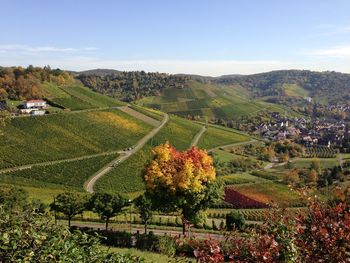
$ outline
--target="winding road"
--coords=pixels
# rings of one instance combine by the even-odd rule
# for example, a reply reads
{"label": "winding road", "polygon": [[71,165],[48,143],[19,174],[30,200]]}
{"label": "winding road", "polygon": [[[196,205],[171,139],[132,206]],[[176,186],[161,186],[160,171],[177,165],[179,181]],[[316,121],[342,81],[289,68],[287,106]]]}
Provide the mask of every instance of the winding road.
{"label": "winding road", "polygon": [[120,156],[109,163],[102,168],[92,176],[88,179],[88,180],[84,185],[85,190],[90,193],[94,192],[93,188],[95,184],[101,177],[105,175],[122,162],[126,160],[131,156],[141,149],[144,145],[162,129],[167,122],[168,122],[169,118],[168,114],[165,114],[163,119],[159,126],[155,128],[146,135],[129,150],[120,152]]}

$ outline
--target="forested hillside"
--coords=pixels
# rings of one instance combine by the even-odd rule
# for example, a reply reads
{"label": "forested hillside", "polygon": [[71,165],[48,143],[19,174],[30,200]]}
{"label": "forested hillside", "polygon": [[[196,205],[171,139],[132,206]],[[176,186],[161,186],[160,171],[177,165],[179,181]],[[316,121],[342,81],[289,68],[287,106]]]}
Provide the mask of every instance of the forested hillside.
{"label": "forested hillside", "polygon": [[143,71],[138,71],[136,72],[122,72],[110,74],[90,74],[92,73],[78,75],[77,78],[86,86],[98,92],[112,96],[125,101],[133,101],[149,96],[158,96],[164,88],[182,88],[186,86],[189,77],[185,76],[179,76],[162,73],[147,73]]}
{"label": "forested hillside", "polygon": [[52,69],[48,66],[42,68],[38,67],[28,66],[27,68],[17,67],[0,67],[0,100],[7,99],[16,100],[33,99],[42,98],[44,95],[43,84],[48,82],[53,84],[62,85],[73,84],[75,81],[73,76],[67,72],[59,69]]}

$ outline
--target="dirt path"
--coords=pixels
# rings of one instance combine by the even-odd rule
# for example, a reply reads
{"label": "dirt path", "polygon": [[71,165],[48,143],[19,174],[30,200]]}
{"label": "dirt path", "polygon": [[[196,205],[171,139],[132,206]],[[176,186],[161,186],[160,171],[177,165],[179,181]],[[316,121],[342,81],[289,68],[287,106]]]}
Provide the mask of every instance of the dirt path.
{"label": "dirt path", "polygon": [[224,149],[230,147],[242,145],[245,145],[257,142],[257,140],[253,139],[245,142],[234,143],[226,145],[218,146],[211,149],[207,150],[207,152],[211,152],[218,149],[222,148]]}
{"label": "dirt path", "polygon": [[46,166],[63,163],[77,161],[89,159],[96,157],[110,155],[116,154],[120,154],[122,152],[120,151],[106,151],[108,152],[103,152],[101,153],[83,156],[65,159],[57,160],[53,161],[49,161],[40,163],[36,163],[19,166],[3,169],[0,170],[0,174],[2,173],[6,173],[21,170],[30,169],[34,166]]}
{"label": "dirt path", "polygon": [[151,125],[155,127],[159,126],[161,123],[161,122],[143,114],[133,109],[128,106],[120,106],[122,107],[118,107],[118,109],[138,119],[142,120],[142,121]]}
{"label": "dirt path", "polygon": [[196,146],[198,143],[201,137],[207,129],[205,126],[202,126],[201,130],[197,133],[193,139],[192,139],[190,147]]}
{"label": "dirt path", "polygon": [[109,172],[116,166],[127,159],[138,151],[153,137],[162,129],[164,125],[168,122],[169,118],[168,114],[165,114],[163,119],[159,126],[155,128],[151,131],[138,142],[137,143],[134,147],[131,147],[131,149],[127,151],[121,152],[121,156],[120,156],[102,168],[91,177],[88,180],[84,185],[85,190],[90,193],[94,192],[93,188],[98,179],[105,175]]}
{"label": "dirt path", "polygon": [[[270,163],[266,165],[263,169],[266,170],[276,167],[286,165],[287,163],[288,162],[283,162],[281,163]],[[297,158],[290,159],[289,162],[293,163],[294,162],[300,159],[299,157],[295,157]]]}

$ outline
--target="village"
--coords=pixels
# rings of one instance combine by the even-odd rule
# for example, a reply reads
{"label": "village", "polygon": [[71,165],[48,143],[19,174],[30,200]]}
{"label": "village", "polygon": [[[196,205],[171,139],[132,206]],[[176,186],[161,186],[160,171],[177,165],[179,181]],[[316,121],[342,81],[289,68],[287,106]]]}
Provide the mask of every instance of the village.
{"label": "village", "polygon": [[[289,139],[306,147],[314,147],[323,146],[337,148],[343,148],[347,146],[349,139],[349,130],[345,120],[341,120],[333,118],[322,118],[298,117],[290,117],[281,115],[279,112],[273,112],[271,115],[275,121],[261,123],[254,128],[254,134],[270,141],[281,141]],[[348,111],[350,107],[342,105],[341,106],[331,105],[332,109],[339,106],[344,111]]]}

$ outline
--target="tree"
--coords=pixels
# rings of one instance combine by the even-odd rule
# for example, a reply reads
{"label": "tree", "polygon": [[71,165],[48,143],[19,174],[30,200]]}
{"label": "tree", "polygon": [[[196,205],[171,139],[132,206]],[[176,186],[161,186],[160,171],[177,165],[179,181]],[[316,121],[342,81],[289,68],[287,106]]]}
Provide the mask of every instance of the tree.
{"label": "tree", "polygon": [[18,188],[13,186],[7,187],[2,186],[0,190],[0,204],[4,206],[8,211],[12,211],[21,207],[22,207],[28,203],[28,194],[22,188]]}
{"label": "tree", "polygon": [[315,183],[318,181],[318,175],[316,171],[317,170],[311,169],[307,176],[307,182],[310,183],[314,184]]}
{"label": "tree", "polygon": [[[135,256],[111,253],[102,248],[97,237],[85,234],[79,231],[69,231],[66,226],[59,225],[55,225],[51,218],[42,214],[38,214],[31,206],[26,206],[13,212],[6,209],[0,209],[0,227],[1,231],[0,240],[1,247],[0,252],[0,262],[129,262],[144,262]],[[15,192],[10,192],[10,199],[16,199]]]}
{"label": "tree", "polygon": [[117,215],[122,212],[124,207],[128,205],[128,200],[125,199],[125,198],[118,194],[100,193],[94,193],[91,197],[89,201],[89,208],[93,211],[97,213],[105,223],[106,230],[108,230],[109,219]]}
{"label": "tree", "polygon": [[287,184],[288,183],[294,184],[299,182],[300,181],[299,172],[297,169],[294,169],[288,173],[284,178],[284,180]]}
{"label": "tree", "polygon": [[50,208],[54,211],[63,213],[67,217],[68,221],[68,225],[70,228],[72,218],[77,215],[82,213],[86,208],[87,203],[85,198],[80,195],[74,193],[68,192],[57,195],[56,198],[55,196],[54,202],[50,204]]}
{"label": "tree", "polygon": [[204,210],[214,203],[220,200],[223,192],[221,186],[216,180],[215,170],[213,166],[213,160],[206,152],[195,147],[183,152],[178,151],[167,143],[155,147],[153,150],[154,157],[146,169],[144,178],[146,185],[146,192],[150,197],[154,206],[160,211],[169,212],[181,211],[183,222],[183,235],[187,229],[185,227],[187,222],[195,222],[201,219],[200,211]]}
{"label": "tree", "polygon": [[232,231],[235,228],[242,230],[245,224],[245,220],[243,216],[240,213],[236,212],[231,212],[227,214],[226,215],[226,227],[228,231]]}
{"label": "tree", "polygon": [[311,169],[315,170],[317,173],[320,173],[321,169],[320,161],[319,160],[315,158],[316,159],[313,159],[311,163],[310,168]]}
{"label": "tree", "polygon": [[141,220],[145,227],[145,234],[147,234],[147,225],[150,220],[151,220],[153,215],[152,210],[152,203],[149,197],[145,195],[142,195],[140,196],[134,200],[136,206],[139,210]]}

